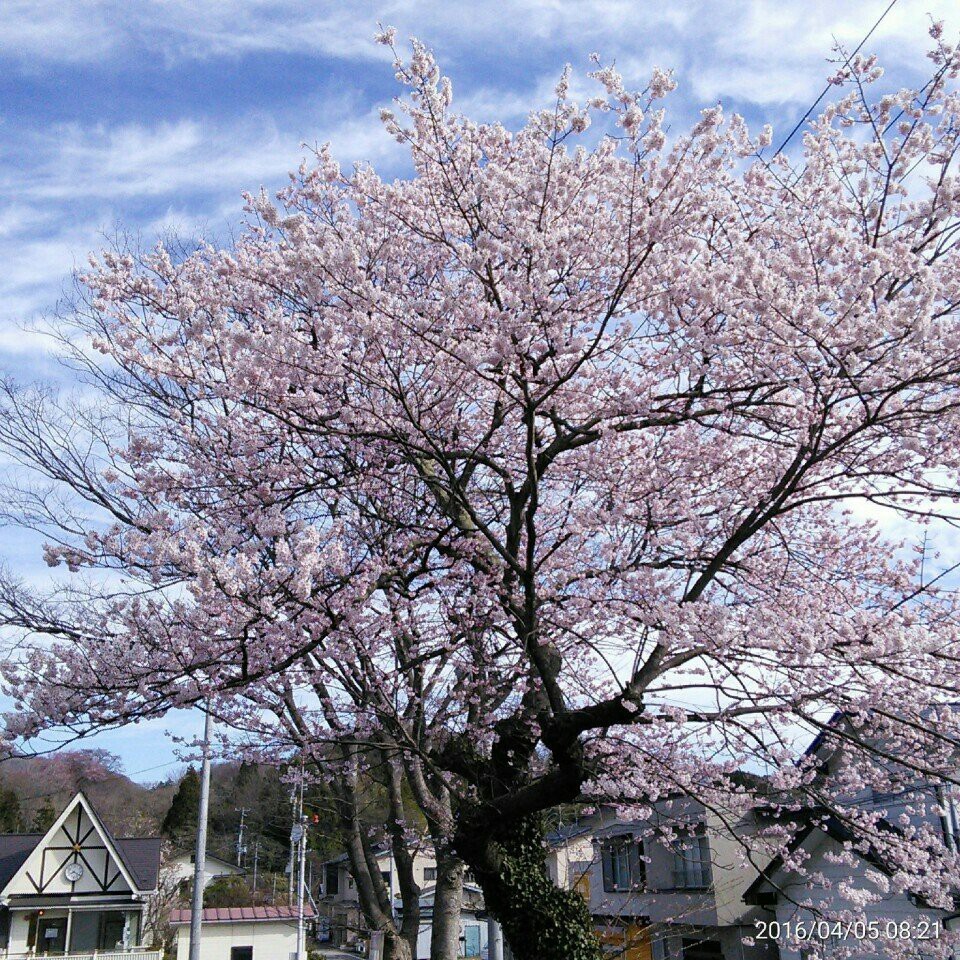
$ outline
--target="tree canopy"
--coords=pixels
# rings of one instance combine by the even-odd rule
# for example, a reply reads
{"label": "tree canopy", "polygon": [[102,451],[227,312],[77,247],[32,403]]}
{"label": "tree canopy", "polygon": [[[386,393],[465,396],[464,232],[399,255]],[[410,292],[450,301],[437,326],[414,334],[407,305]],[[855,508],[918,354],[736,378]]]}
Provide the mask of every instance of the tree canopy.
{"label": "tree canopy", "polygon": [[[107,252],[92,260],[74,321],[86,339],[71,356],[94,398],[69,400],[7,385],[0,440],[42,482],[9,493],[18,520],[45,532],[47,562],[87,576],[42,594],[8,577],[0,594],[6,624],[45,637],[4,668],[19,705],[8,733],[25,737],[52,723],[78,729],[117,724],[202,700],[267,750],[340,751],[335,776],[354,777],[368,749],[393,757],[423,810],[472,869],[514,949],[530,960],[597,956],[583,902],[550,884],[540,858],[540,814],[560,801],[605,800],[641,806],[666,794],[688,794],[733,823],[755,804],[780,811],[763,838],[769,855],[790,848],[798,806],[835,814],[888,859],[900,888],[945,908],[960,877],[958,857],[930,830],[889,831],[848,797],[912,779],[955,784],[959,653],[954,594],[929,556],[888,531],[956,521],[960,456],[960,304],[957,53],[934,29],[933,76],[923,89],[877,93],[882,75],[872,58],[848,59],[835,77],[839,96],[809,128],[799,161],[763,155],[771,132],[752,138],[742,120],[711,106],[686,133],[667,129],[664,103],[675,83],[663,70],[633,93],[614,68],[596,64],[597,97],[575,103],[565,73],[552,103],[515,132],[456,113],[450,84],[421,43],[395,70],[408,95],[382,117],[388,133],[410,148],[412,174],[388,182],[364,164],[346,173],[322,147],[277,198],[250,195],[246,229],[230,248]],[[843,782],[826,782],[804,744],[817,732],[850,754]],[[849,899],[853,910],[880,896],[868,887]]]}

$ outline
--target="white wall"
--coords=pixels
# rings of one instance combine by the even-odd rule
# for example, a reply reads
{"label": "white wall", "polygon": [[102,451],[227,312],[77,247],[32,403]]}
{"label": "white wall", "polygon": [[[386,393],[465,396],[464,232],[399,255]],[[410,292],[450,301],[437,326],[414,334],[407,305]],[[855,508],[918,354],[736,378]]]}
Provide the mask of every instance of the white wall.
{"label": "white wall", "polygon": [[[792,901],[811,900],[828,915],[840,916],[848,905],[837,885],[851,876],[850,867],[833,861],[830,855],[839,853],[839,844],[817,831],[803,846],[810,854],[810,858],[804,865],[804,869],[821,873],[831,884],[832,890],[818,885],[812,889],[804,879],[795,875],[786,877],[778,882]],[[877,921],[879,930],[885,930],[887,921],[895,922],[906,921],[914,927],[923,917],[932,922],[943,917],[943,912],[923,909],[915,905],[903,894],[889,893],[876,903],[868,905],[863,911],[867,922]],[[784,902],[782,897],[776,908],[776,919],[783,925],[795,925],[800,919],[808,925],[819,919],[811,911],[798,907],[796,902]],[[857,954],[859,960],[884,957],[889,954],[884,948],[884,942],[881,938],[877,943],[876,953]],[[799,960],[801,953],[781,946],[780,953],[781,960]],[[860,876],[860,884],[866,889],[876,889],[864,882],[864,872]],[[909,945],[900,941],[891,947],[902,948]]]}
{"label": "white wall", "polygon": [[591,834],[585,834],[565,841],[547,850],[547,871],[554,883],[562,889],[571,889],[584,873],[594,858],[595,852]]}
{"label": "white wall", "polygon": [[[413,867],[415,881],[422,889],[433,885],[435,880],[426,878],[425,873],[427,869],[436,869],[436,859],[432,850],[427,847],[414,850]],[[349,873],[349,865],[344,862],[339,865],[339,892],[330,899],[336,902],[359,902],[359,895],[355,883]],[[376,857],[381,872],[390,872],[390,899],[396,908],[399,904],[398,898],[400,890],[394,859],[391,852],[385,852]]]}
{"label": "white wall", "polygon": [[[203,925],[201,939],[200,960],[230,960],[231,948],[235,946],[253,946],[253,960],[287,960],[296,949],[296,923],[287,921],[269,921],[208,923]],[[189,925],[177,925],[177,960],[188,960],[190,934]]]}
{"label": "white wall", "polygon": [[[12,911],[9,938],[8,950],[12,953],[21,953],[28,951],[27,940],[29,923],[27,919],[28,911]],[[46,915],[53,917],[67,916],[65,910],[50,909],[46,911]]]}
{"label": "white wall", "polygon": [[[173,858],[164,865],[164,872],[178,882],[187,880],[192,881],[194,873],[194,865],[191,854],[184,853]],[[207,858],[204,863],[203,878],[204,889],[216,878],[221,876],[241,874],[243,871],[239,868],[212,858]]]}

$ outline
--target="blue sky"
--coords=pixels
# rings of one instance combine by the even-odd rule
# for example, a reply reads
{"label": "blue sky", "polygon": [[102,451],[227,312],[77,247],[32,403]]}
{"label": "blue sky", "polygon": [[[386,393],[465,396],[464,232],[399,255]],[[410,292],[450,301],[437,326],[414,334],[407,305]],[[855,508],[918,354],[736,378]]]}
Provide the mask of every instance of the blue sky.
{"label": "blue sky", "polygon": [[[464,112],[516,126],[529,109],[542,105],[566,62],[585,73],[592,50],[640,85],[654,65],[674,68],[680,86],[667,107],[674,125],[681,128],[701,108],[720,100],[755,124],[772,122],[778,143],[823,87],[833,40],[855,47],[889,0],[504,0],[494,3],[442,0],[375,2],[304,0],[4,0],[0,5],[0,374],[24,380],[56,377],[56,366],[37,328],[51,314],[75,267],[120,227],[148,242],[171,231],[190,237],[224,238],[241,215],[240,191],[281,187],[304,153],[300,144],[329,141],[342,164],[369,160],[388,175],[404,173],[404,156],[381,128],[377,113],[396,91],[388,52],[371,41],[378,22],[397,26],[401,37],[418,36],[434,47]],[[928,14],[945,21],[948,39],[960,34],[960,8],[955,0],[899,0],[867,46],[880,56],[897,87],[925,81]],[[188,735],[201,724],[192,714],[101,737],[96,744],[118,752],[130,772],[145,780],[163,777],[176,757],[164,729]],[[28,575],[40,573],[35,543],[7,532],[0,541],[0,558]]]}

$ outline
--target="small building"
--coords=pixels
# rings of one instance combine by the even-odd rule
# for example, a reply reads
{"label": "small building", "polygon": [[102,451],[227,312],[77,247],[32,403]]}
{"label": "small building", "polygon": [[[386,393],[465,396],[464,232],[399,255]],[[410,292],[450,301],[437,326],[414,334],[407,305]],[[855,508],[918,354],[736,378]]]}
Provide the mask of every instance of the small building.
{"label": "small building", "polygon": [[[330,940],[336,946],[351,948],[365,942],[369,936],[361,910],[355,882],[350,872],[348,859],[345,854],[323,864],[323,887],[318,908],[321,914],[321,939]],[[497,925],[486,917],[481,891],[467,870],[464,877],[464,892],[460,920],[460,958],[478,958],[490,956],[489,940],[492,935],[498,944],[502,942],[502,936]],[[424,840],[409,848],[413,859],[414,881],[420,889],[420,904],[421,918],[414,960],[428,960],[431,951],[433,906],[437,876],[437,862],[432,844]],[[398,883],[395,859],[391,847],[384,847],[375,852],[382,877],[389,891],[395,917],[402,923],[403,905]],[[502,953],[494,952],[492,956],[499,957]]]}
{"label": "small building", "polygon": [[136,952],[137,957],[159,958],[160,954],[144,954],[142,948],[145,904],[157,888],[161,842],[158,838],[113,838],[83,793],[77,793],[45,833],[0,834],[0,950],[8,957],[112,951],[119,954]]}
{"label": "small building", "polygon": [[[169,859],[165,865],[165,870],[176,883],[192,884],[194,875],[195,853],[188,851],[176,851]],[[205,858],[203,868],[203,884],[204,890],[214,881],[225,877],[244,874],[244,870],[237,865],[208,853]]]}
{"label": "small building", "polygon": [[[468,960],[479,960],[488,956],[488,922],[483,912],[483,902],[482,893],[479,888],[471,884],[464,884],[463,893],[463,900],[460,917],[459,956]],[[429,960],[431,952],[433,913],[435,886],[431,886],[421,892],[420,901],[420,923],[414,960]]]}
{"label": "small building", "polygon": [[[294,906],[248,906],[243,907],[208,908],[202,911],[202,928],[199,960],[285,960],[295,954],[297,942],[298,908]],[[187,960],[189,954],[191,909],[175,909],[171,914],[170,921],[176,932],[176,960]],[[304,905],[304,919],[311,920],[315,917],[312,907]]]}
{"label": "small building", "polygon": [[590,899],[590,869],[594,861],[593,821],[559,825],[546,836],[546,863],[548,874],[555,885],[564,890],[577,890],[588,903]]}

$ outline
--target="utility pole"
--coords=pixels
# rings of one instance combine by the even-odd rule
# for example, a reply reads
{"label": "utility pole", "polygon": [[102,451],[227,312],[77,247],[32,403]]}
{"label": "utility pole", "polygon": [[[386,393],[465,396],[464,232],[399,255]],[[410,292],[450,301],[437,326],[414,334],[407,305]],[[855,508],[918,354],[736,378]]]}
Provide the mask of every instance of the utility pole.
{"label": "utility pole", "polygon": [[256,892],[257,888],[258,866],[259,838],[256,839],[254,848],[253,871],[253,891]]}
{"label": "utility pole", "polygon": [[294,878],[296,866],[295,857],[295,853],[296,843],[293,835],[302,813],[302,808],[298,808],[297,804],[298,792],[297,785],[294,783],[291,793],[291,803],[293,810],[293,826],[291,831],[290,854],[288,864],[289,883],[288,884],[288,904],[293,905],[294,889]]}
{"label": "utility pole", "polygon": [[297,844],[298,854],[298,881],[297,904],[297,935],[296,960],[304,960],[305,956],[304,890],[305,882],[305,869],[307,838],[306,818],[301,813],[299,822],[294,825],[291,835],[292,840]]}
{"label": "utility pole", "polygon": [[205,706],[205,717],[201,774],[200,793],[198,809],[190,931],[189,960],[199,960],[201,935],[203,901],[204,871],[206,855],[206,842],[210,784],[210,761],[212,730],[212,718],[209,701]]}
{"label": "utility pole", "polygon": [[240,808],[240,821],[237,841],[236,845],[237,857],[237,865],[242,867],[246,850],[244,843],[244,834],[246,807]]}

